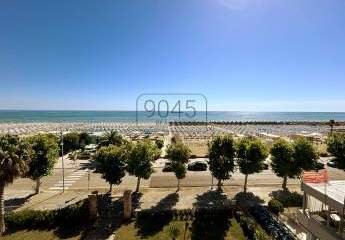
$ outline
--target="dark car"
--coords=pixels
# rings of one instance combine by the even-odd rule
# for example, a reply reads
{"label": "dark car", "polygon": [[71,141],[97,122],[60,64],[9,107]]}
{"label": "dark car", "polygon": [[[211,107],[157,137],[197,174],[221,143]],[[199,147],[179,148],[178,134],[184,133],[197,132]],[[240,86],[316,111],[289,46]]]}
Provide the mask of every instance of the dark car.
{"label": "dark car", "polygon": [[187,167],[189,171],[206,171],[207,169],[207,164],[205,162],[197,161],[198,162],[194,162],[187,165],[189,166]]}
{"label": "dark car", "polygon": [[337,165],[335,161],[333,160],[330,161],[326,164],[330,167],[337,168]]}
{"label": "dark car", "polygon": [[324,164],[320,162],[317,162],[315,168],[317,169],[315,170],[320,170],[324,169]]}
{"label": "dark car", "polygon": [[172,167],[171,162],[166,162],[164,168],[163,166],[162,172],[172,172]]}

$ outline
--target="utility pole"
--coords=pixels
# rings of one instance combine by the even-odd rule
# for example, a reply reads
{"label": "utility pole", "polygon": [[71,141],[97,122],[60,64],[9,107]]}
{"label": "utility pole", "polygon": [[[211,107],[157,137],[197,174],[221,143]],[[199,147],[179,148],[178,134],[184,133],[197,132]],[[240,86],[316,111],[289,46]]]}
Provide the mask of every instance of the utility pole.
{"label": "utility pole", "polygon": [[63,189],[62,187],[63,192],[65,191],[65,187],[64,174],[64,158],[63,143],[63,131],[61,131],[61,152],[62,168],[62,183]]}

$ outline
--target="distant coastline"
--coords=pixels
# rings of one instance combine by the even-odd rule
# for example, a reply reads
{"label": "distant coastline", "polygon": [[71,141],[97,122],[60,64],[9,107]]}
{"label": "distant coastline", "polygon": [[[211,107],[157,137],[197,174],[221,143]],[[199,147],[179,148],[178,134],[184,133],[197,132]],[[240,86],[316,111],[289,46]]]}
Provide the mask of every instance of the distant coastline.
{"label": "distant coastline", "polygon": [[137,120],[141,122],[151,122],[164,120],[168,122],[175,121],[204,121],[219,122],[223,121],[228,122],[234,121],[239,122],[262,121],[270,122],[281,121],[287,122],[294,121],[304,121],[308,122],[312,121],[319,122],[324,122],[333,119],[336,121],[345,121],[345,112],[252,112],[230,111],[216,111],[202,112],[197,112],[193,118],[179,117],[178,114],[170,114],[166,118],[162,118],[156,115],[148,118],[145,112],[138,112],[138,114],[134,111],[85,111],[59,110],[55,111],[41,110],[0,110],[0,123],[26,123],[49,122],[134,122]]}

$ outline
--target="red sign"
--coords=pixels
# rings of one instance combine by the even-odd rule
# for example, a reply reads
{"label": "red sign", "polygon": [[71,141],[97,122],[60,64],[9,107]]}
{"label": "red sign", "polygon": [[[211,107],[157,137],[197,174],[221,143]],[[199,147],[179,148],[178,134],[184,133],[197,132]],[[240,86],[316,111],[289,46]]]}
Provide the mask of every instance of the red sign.
{"label": "red sign", "polygon": [[304,172],[303,175],[303,182],[308,183],[319,183],[328,182],[328,174],[327,169],[321,169],[323,170],[316,171],[312,171]]}

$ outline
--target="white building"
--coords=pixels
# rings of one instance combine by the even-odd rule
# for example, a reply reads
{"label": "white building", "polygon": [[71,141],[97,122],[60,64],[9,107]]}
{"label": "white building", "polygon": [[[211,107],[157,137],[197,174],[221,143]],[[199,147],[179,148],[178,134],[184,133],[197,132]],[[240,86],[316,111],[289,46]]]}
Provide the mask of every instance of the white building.
{"label": "white building", "polygon": [[344,217],[345,181],[330,181],[326,183],[302,183],[302,191],[304,192],[303,199],[303,208],[297,211],[297,219],[299,223],[308,233],[308,239],[333,240],[345,239],[345,230],[344,226],[345,224]]}

